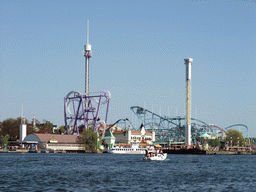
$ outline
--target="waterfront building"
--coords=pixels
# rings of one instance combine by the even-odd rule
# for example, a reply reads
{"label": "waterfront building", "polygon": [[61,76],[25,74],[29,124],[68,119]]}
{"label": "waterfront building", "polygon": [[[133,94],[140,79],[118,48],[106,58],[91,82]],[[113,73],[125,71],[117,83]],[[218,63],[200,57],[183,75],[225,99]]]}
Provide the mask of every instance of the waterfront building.
{"label": "waterfront building", "polygon": [[104,138],[105,142],[105,144],[106,148],[110,149],[114,147],[116,139],[111,130],[110,129]]}
{"label": "waterfront building", "polygon": [[140,131],[123,130],[121,131],[113,131],[113,135],[115,136],[116,140],[116,144],[121,143],[138,143],[145,142],[150,145],[153,145],[153,142],[155,142],[155,132],[153,131],[149,132],[145,131],[145,129],[142,125]]}
{"label": "waterfront building", "polygon": [[84,150],[84,147],[83,149],[82,144],[77,143],[77,135],[70,135],[50,134],[40,134],[35,133],[27,135],[23,141],[24,144],[27,144],[35,146],[35,148],[51,150],[58,151],[77,151]]}

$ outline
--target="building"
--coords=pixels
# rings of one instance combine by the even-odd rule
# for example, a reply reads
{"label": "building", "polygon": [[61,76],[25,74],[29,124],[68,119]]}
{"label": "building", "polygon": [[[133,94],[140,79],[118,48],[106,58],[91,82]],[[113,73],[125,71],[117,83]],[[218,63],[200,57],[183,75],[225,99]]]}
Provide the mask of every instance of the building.
{"label": "building", "polygon": [[116,139],[116,144],[121,143],[138,143],[145,142],[150,145],[153,145],[153,142],[155,142],[155,133],[154,131],[150,132],[146,132],[144,127],[142,125],[140,131],[123,130],[121,131],[113,131],[113,134]]}
{"label": "building", "polygon": [[57,151],[80,151],[84,150],[83,146],[77,142],[77,136],[75,135],[69,135],[49,134],[40,134],[34,133],[26,136],[22,143],[25,144],[27,144],[35,146],[35,148],[41,149],[45,149]]}
{"label": "building", "polygon": [[113,148],[115,144],[116,139],[114,135],[113,135],[111,130],[110,129],[104,138],[105,141],[105,145],[108,150],[109,149]]}

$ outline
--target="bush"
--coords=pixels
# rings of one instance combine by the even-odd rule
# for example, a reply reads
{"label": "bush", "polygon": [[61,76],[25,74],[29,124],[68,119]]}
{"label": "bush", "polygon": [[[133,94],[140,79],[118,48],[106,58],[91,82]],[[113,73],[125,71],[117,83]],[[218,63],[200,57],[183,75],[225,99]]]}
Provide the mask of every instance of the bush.
{"label": "bush", "polygon": [[101,150],[98,143],[99,137],[96,132],[94,133],[92,128],[88,128],[90,129],[84,129],[81,136],[78,137],[78,143],[84,144],[84,146],[85,152],[90,153],[96,153],[100,151]]}
{"label": "bush", "polygon": [[215,138],[215,139],[208,140],[208,144],[213,147],[219,147],[221,145],[219,139]]}

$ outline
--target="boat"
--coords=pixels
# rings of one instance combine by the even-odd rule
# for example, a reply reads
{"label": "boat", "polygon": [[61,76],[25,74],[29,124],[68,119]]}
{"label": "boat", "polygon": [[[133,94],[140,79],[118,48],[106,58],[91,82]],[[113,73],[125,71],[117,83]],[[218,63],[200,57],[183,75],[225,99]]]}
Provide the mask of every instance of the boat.
{"label": "boat", "polygon": [[27,152],[32,153],[38,153],[38,149],[34,148],[29,148],[29,151]]}
{"label": "boat", "polygon": [[164,154],[158,154],[155,156],[148,156],[150,157],[146,156],[142,159],[144,160],[161,161],[166,159],[167,157],[167,153],[162,153]]}
{"label": "boat", "polygon": [[155,148],[152,146],[140,146],[139,143],[131,143],[131,145],[129,146],[116,145],[112,148],[109,151],[108,149],[108,153],[115,154],[132,154],[145,155],[146,153],[146,149],[150,149],[152,150]]}
{"label": "boat", "polygon": [[143,159],[144,160],[160,161],[165,160],[167,157],[167,153],[158,153],[154,151],[150,151],[146,152],[146,153]]}

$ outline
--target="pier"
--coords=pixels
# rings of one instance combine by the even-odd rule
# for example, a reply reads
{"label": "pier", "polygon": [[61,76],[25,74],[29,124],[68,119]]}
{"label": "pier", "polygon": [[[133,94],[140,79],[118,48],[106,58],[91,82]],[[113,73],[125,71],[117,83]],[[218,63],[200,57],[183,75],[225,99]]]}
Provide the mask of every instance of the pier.
{"label": "pier", "polygon": [[160,148],[164,153],[171,154],[185,154],[204,155],[255,155],[256,153],[256,151],[251,149],[250,147],[229,147],[225,149],[219,150],[203,150],[194,145],[188,146],[189,145],[184,145],[180,146],[177,145],[170,147],[164,147]]}

